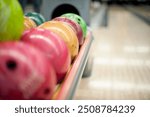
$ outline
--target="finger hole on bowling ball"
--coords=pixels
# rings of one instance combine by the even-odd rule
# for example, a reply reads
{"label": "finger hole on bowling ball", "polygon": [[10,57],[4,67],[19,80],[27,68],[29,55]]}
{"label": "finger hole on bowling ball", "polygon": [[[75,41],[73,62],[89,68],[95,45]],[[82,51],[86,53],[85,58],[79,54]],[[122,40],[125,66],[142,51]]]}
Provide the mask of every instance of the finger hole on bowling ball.
{"label": "finger hole on bowling ball", "polygon": [[13,60],[8,60],[6,63],[7,70],[8,69],[12,71],[14,71],[17,67],[17,63]]}
{"label": "finger hole on bowling ball", "polygon": [[80,24],[81,20],[80,19],[76,19],[78,20],[78,24]]}
{"label": "finger hole on bowling ball", "polygon": [[44,91],[45,96],[46,95],[50,93],[50,89],[48,88],[47,87]]}

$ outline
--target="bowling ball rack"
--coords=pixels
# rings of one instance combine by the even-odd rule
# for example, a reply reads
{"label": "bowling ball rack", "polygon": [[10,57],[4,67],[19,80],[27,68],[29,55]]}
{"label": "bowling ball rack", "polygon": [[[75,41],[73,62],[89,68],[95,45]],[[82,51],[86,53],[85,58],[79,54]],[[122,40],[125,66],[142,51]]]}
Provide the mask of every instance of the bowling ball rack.
{"label": "bowling ball rack", "polygon": [[86,38],[84,41],[83,45],[80,48],[78,56],[77,56],[73,62],[71,67],[67,74],[66,75],[62,83],[58,85],[52,97],[53,100],[68,100],[73,99],[73,97],[75,93],[77,87],[82,77],[83,72],[88,59],[89,53],[93,40],[94,39],[91,31],[89,30],[88,30]]}

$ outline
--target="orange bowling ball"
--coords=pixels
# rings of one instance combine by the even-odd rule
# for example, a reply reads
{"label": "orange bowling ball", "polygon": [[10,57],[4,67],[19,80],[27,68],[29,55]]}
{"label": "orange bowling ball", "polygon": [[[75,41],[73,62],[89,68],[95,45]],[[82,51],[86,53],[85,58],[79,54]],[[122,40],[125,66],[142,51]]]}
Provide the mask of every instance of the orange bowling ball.
{"label": "orange bowling ball", "polygon": [[44,28],[50,30],[60,36],[65,42],[68,47],[71,54],[72,61],[77,55],[79,50],[79,44],[78,39],[75,33],[71,27],[66,24],[62,22],[56,21],[49,21],[47,22],[46,22],[40,25],[39,28]]}
{"label": "orange bowling ball", "polygon": [[24,31],[28,30],[32,28],[37,27],[37,26],[33,20],[28,17],[24,16]]}

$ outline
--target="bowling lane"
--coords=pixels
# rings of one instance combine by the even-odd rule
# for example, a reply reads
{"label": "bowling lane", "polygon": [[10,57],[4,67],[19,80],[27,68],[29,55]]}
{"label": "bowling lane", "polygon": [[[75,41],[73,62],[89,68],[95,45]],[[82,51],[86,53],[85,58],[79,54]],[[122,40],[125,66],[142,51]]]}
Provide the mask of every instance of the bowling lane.
{"label": "bowling lane", "polygon": [[150,24],[150,11],[149,13],[150,9],[150,6],[148,5],[140,5],[136,6],[130,5],[124,5],[124,7],[135,15],[143,21],[147,23],[149,26]]}
{"label": "bowling lane", "polygon": [[150,9],[150,6],[149,5],[145,6],[147,5],[140,5],[138,6],[127,6],[130,7],[132,9],[133,9],[138,12],[138,13],[143,15],[143,16],[148,18],[149,20],[150,18],[150,11],[149,13]]}
{"label": "bowling lane", "polygon": [[150,27],[145,23],[136,17],[131,13],[123,8],[118,6],[110,6],[108,13],[108,27],[101,27],[93,30],[94,38],[95,38],[91,52],[94,57],[94,62],[92,76],[89,78],[85,78],[80,81],[78,88],[75,94],[74,99],[150,99]]}

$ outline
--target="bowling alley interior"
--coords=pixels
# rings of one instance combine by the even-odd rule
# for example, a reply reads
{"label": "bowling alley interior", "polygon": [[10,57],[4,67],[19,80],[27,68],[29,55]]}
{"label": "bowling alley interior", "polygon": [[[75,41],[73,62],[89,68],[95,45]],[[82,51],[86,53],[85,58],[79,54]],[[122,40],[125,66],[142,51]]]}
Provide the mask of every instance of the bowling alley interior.
{"label": "bowling alley interior", "polygon": [[[50,99],[59,100],[150,100],[150,0],[37,0],[38,2],[31,0],[18,0],[18,3],[23,13],[24,17],[28,17],[31,21],[26,24],[28,26],[24,28],[25,32],[20,40],[23,39],[22,43],[32,43],[34,45],[39,47],[37,51],[41,56],[35,53],[31,53],[34,48],[28,49],[28,53],[23,49],[23,45],[21,46],[14,44],[15,47],[8,50],[7,44],[3,46],[4,38],[0,39],[2,43],[0,47],[0,98],[5,99],[49,99],[45,95],[50,93],[51,97]],[[46,38],[66,38],[70,41],[63,41],[61,43],[60,48],[58,44],[52,49],[50,50],[50,54],[45,56],[46,52],[40,50],[47,51],[46,44],[44,49],[42,44],[46,42],[40,42],[42,35],[38,35],[40,34],[47,36]],[[57,50],[61,53],[60,57],[49,59],[51,60],[50,67],[52,68],[47,67],[50,63],[44,64],[49,60],[47,56],[53,56],[57,54]],[[1,31],[4,26],[0,24],[0,38],[2,37],[7,38]],[[4,63],[6,58],[8,58],[7,66],[9,70],[4,69]],[[45,19],[35,19],[40,17],[38,16],[34,16],[33,12],[41,15]],[[49,68],[51,76],[45,75]],[[45,76],[48,78],[38,79],[36,81],[36,77],[41,77]],[[65,73],[65,75],[61,72],[67,68],[69,69]],[[67,50],[64,55],[63,53],[64,45]],[[62,37],[61,32],[66,33],[66,35]],[[34,42],[26,38],[34,38]],[[53,80],[54,76],[57,80],[55,84]],[[12,79],[10,83],[4,79]],[[63,57],[69,56],[68,61]],[[46,83],[39,87],[44,80]],[[5,22],[8,17],[4,16]],[[22,77],[27,80],[23,82]],[[57,42],[47,42],[48,43],[59,43]],[[15,18],[19,23],[19,18]],[[17,25],[13,28],[17,30]],[[25,56],[20,53],[28,54]],[[47,32],[41,32],[46,29]],[[16,48],[21,48],[20,50],[16,50]],[[0,13],[4,13],[4,11],[0,11]],[[73,43],[69,40],[73,39]],[[9,86],[4,85],[5,82]],[[31,58],[26,58],[28,55]],[[50,29],[51,33],[47,31]],[[70,66],[68,67],[68,65],[70,61]],[[26,72],[26,79],[24,75]],[[18,79],[17,82],[14,78]],[[19,83],[14,85],[15,82]],[[35,86],[30,83],[36,84]],[[45,22],[51,22],[49,24]],[[9,52],[13,50],[13,53]],[[26,59],[29,62],[25,62]],[[41,68],[45,65],[45,68]],[[22,70],[24,66],[24,72]],[[40,70],[43,70],[42,74]],[[54,74],[55,70],[57,74]],[[15,93],[9,93],[10,91]],[[42,90],[44,93],[42,96]],[[38,38],[36,43],[36,38]],[[55,46],[51,44],[50,46]],[[8,98],[13,97],[14,94],[14,98]],[[34,93],[36,89],[36,93]]]}

